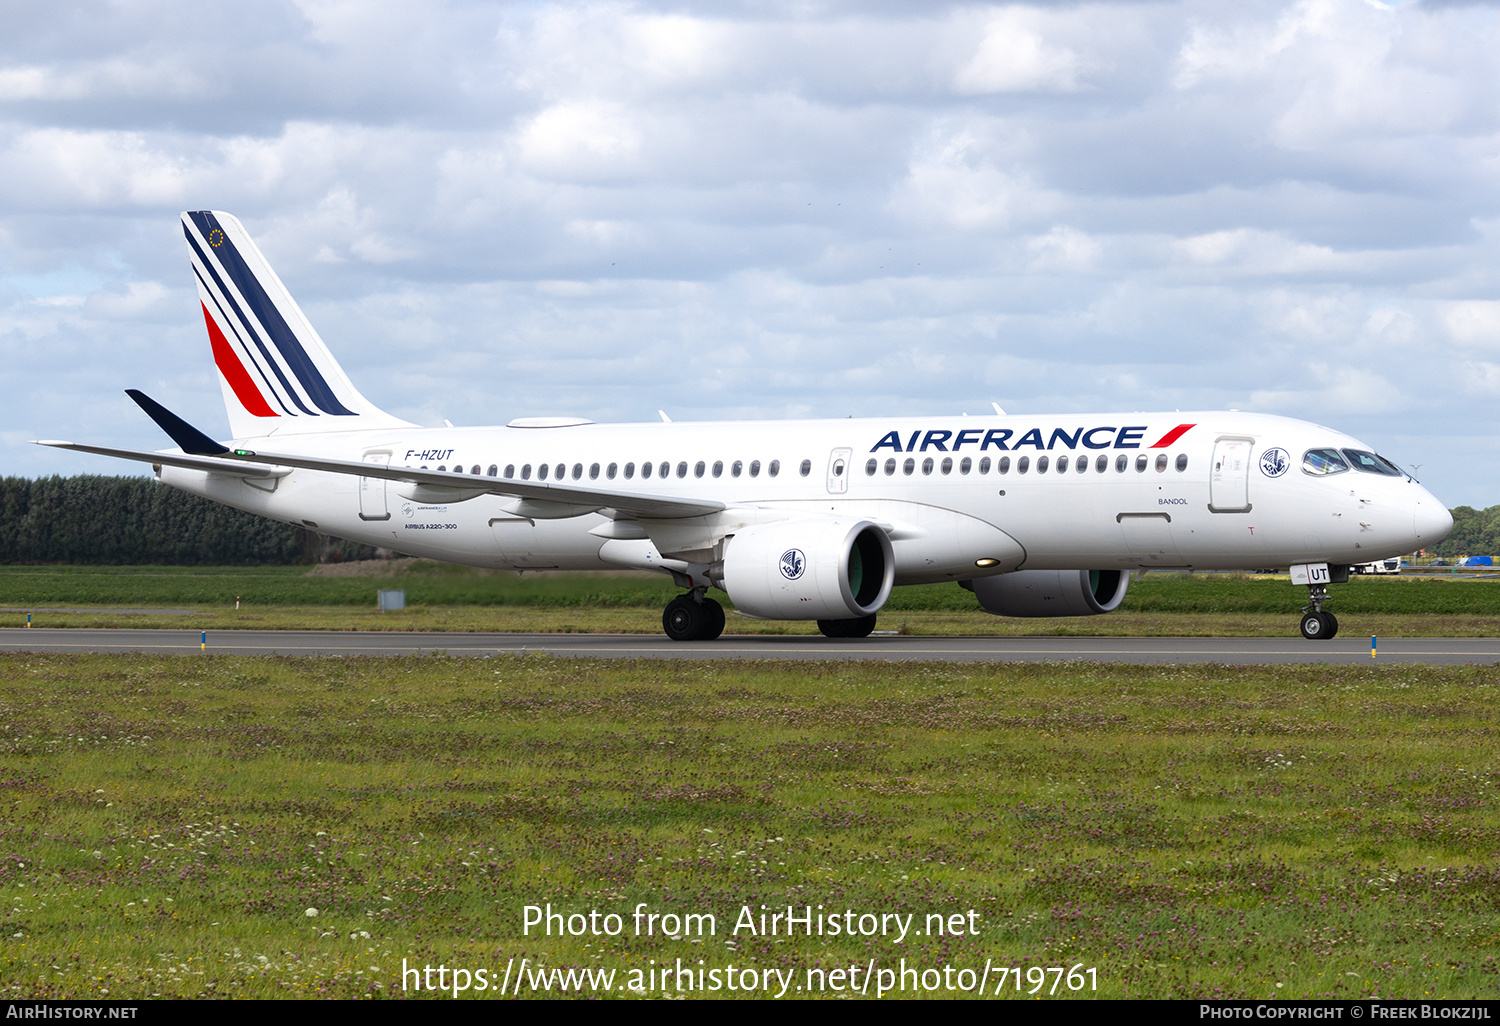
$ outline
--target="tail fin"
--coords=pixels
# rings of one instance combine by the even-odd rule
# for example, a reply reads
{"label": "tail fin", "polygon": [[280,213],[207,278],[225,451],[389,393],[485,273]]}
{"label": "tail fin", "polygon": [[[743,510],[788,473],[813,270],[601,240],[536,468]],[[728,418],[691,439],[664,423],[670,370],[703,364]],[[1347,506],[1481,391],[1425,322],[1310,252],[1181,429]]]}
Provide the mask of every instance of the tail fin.
{"label": "tail fin", "polygon": [[239,221],[230,214],[212,211],[184,212],[181,221],[191,252],[193,269],[232,432],[235,438],[401,426],[407,423],[380,410],[360,395]]}

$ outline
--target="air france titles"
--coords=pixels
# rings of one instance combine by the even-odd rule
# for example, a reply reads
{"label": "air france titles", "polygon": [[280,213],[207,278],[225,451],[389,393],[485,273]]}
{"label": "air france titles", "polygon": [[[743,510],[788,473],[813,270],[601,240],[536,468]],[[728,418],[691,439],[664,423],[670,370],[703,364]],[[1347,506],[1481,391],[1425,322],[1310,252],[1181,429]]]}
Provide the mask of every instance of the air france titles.
{"label": "air france titles", "polygon": [[[1035,427],[1018,434],[1016,429],[1002,428],[949,430],[945,429],[914,430],[904,441],[901,432],[890,430],[870,449],[871,453],[886,449],[902,453],[935,451],[958,452],[971,445],[981,453],[992,448],[1001,451],[1014,451],[1029,447],[1039,451],[1052,449],[1060,445],[1068,449],[1140,449],[1149,426],[1101,426],[1092,428],[1077,427],[1071,431],[1056,427],[1046,434],[1045,429]],[[1147,448],[1166,448],[1195,425],[1185,424],[1173,428]]]}

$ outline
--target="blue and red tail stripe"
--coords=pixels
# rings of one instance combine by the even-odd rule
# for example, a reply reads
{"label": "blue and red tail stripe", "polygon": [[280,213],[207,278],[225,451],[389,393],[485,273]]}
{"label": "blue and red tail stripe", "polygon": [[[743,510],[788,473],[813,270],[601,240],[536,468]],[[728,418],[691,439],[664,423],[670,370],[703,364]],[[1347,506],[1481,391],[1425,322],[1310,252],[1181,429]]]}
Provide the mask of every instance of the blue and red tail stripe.
{"label": "blue and red tail stripe", "polygon": [[269,405],[205,305],[202,309],[211,343],[215,364],[246,411],[257,417],[280,417]]}
{"label": "blue and red tail stripe", "polygon": [[312,404],[325,414],[339,416],[357,416],[341,403],[258,279],[211,211],[197,211],[186,214],[203,238],[208,240],[218,264],[235,288],[243,305],[227,287],[211,259],[184,225],[185,235],[199,261],[218,286],[217,291],[264,355],[273,372],[287,390],[287,397],[306,414],[317,416],[316,412],[303,403],[261,341],[262,334],[274,346]]}

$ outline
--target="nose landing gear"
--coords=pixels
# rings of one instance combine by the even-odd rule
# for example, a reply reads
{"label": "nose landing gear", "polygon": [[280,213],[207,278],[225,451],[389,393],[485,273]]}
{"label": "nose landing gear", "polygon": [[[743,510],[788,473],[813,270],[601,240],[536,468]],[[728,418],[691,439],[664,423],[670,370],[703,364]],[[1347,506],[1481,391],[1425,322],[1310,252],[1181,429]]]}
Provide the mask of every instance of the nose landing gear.
{"label": "nose landing gear", "polygon": [[1320,606],[1329,599],[1326,586],[1322,584],[1309,584],[1309,604],[1303,607],[1300,628],[1303,637],[1309,640],[1331,640],[1338,632],[1338,621],[1332,612],[1324,612]]}

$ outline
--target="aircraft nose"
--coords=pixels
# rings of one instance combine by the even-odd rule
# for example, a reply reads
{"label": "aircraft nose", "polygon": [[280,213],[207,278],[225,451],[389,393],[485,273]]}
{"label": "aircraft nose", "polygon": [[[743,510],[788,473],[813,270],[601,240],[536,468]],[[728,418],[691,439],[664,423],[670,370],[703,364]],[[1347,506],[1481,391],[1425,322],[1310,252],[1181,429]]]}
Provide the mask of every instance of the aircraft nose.
{"label": "aircraft nose", "polygon": [[1414,532],[1420,547],[1429,547],[1441,542],[1452,531],[1453,519],[1449,510],[1428,493],[1417,502],[1414,512]]}

